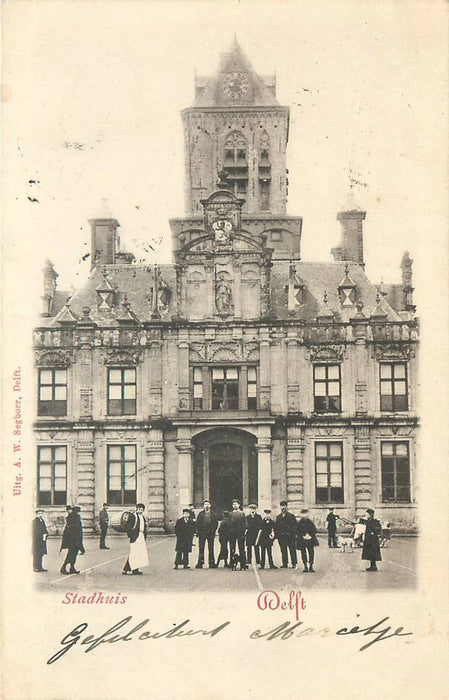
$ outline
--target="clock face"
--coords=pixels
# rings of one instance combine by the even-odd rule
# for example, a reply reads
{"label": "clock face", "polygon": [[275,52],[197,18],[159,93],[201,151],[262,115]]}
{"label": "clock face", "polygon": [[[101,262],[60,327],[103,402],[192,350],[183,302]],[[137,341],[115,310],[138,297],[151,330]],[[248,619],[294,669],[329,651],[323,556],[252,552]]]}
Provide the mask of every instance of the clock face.
{"label": "clock face", "polygon": [[249,82],[248,78],[244,73],[236,72],[225,74],[222,84],[223,93],[227,96],[233,99],[237,99],[245,95],[249,89]]}

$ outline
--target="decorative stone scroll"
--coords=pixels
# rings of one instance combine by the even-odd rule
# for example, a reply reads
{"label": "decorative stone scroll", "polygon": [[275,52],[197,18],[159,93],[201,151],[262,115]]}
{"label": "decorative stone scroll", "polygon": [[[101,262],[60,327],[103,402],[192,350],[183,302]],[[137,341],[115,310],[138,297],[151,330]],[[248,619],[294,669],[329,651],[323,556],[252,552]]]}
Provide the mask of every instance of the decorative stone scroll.
{"label": "decorative stone scroll", "polygon": [[407,361],[414,357],[415,357],[416,348],[414,343],[374,343],[372,353],[373,357],[378,360],[392,360]]}
{"label": "decorative stone scroll", "polygon": [[68,350],[36,350],[35,353],[36,361],[36,365],[40,367],[68,367],[72,363],[73,359],[72,352]]}
{"label": "decorative stone scroll", "polygon": [[198,343],[194,342],[190,344],[190,361],[197,362],[214,362],[257,361],[259,358],[259,345],[256,341],[251,341],[247,343],[221,341],[223,342]]}
{"label": "decorative stone scroll", "polygon": [[110,350],[106,352],[104,360],[104,364],[109,365],[136,365],[140,362],[141,356],[139,351],[135,350],[119,349],[114,350]]}
{"label": "decorative stone scroll", "polygon": [[311,362],[324,361],[340,361],[343,359],[344,345],[332,344],[334,345],[313,345],[308,347],[309,358]]}
{"label": "decorative stone scroll", "polygon": [[216,343],[210,344],[207,348],[208,355],[210,361],[217,361],[242,360],[242,349],[240,343],[229,343]]}

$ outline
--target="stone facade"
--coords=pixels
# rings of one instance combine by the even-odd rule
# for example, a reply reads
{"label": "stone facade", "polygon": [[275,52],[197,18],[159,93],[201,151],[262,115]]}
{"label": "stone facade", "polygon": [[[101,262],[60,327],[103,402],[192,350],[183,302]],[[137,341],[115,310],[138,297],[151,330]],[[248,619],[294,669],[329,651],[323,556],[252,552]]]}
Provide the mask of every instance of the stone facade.
{"label": "stone facade", "polygon": [[213,79],[197,78],[195,105],[183,113],[186,149],[186,218],[171,220],[174,263],[162,266],[135,265],[132,255],[120,253],[116,219],[91,220],[93,269],[85,286],[70,299],[57,289],[57,275],[50,262],[45,268],[42,322],[33,335],[39,386],[38,414],[35,426],[38,449],[37,501],[43,505],[52,532],[62,532],[66,503],[82,505],[84,526],[91,531],[102,503],[108,500],[113,517],[137,501],[144,501],[152,530],[171,532],[182,507],[209,497],[220,511],[235,497],[277,510],[280,499],[287,498],[295,514],[306,504],[321,527],[331,504],[339,514],[353,518],[372,505],[381,519],[390,519],[396,532],[416,530],[417,349],[419,328],[413,312],[411,258],[403,260],[403,285],[378,288],[364,274],[362,212],[341,212],[342,242],[330,264],[300,261],[301,218],[287,216],[285,157],[288,135],[288,108],[276,104],[274,79],[257,77],[238,45],[233,45]]}

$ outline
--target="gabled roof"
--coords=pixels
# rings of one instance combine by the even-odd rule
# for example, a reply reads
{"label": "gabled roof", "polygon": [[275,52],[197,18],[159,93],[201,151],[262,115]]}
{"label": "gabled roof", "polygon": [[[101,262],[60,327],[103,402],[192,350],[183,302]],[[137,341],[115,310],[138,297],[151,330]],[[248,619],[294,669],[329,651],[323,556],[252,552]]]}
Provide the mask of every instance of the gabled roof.
{"label": "gabled roof", "polygon": [[[280,106],[275,96],[275,76],[262,77],[257,74],[235,38],[229,52],[222,54],[220,65],[216,74],[211,77],[202,76],[195,79],[196,96],[194,104],[194,108],[234,106]],[[237,100],[228,100],[221,89],[221,83],[225,73],[244,73],[248,78],[250,87],[247,93]]]}
{"label": "gabled roof", "polygon": [[[377,303],[377,288],[368,278],[359,263],[342,261],[334,262],[295,262],[296,271],[304,285],[303,303],[292,314],[287,312],[287,301],[286,286],[288,282],[289,264],[286,260],[285,263],[277,262],[273,267],[271,273],[271,307],[279,319],[291,317],[301,320],[311,321],[322,316],[324,294],[327,294],[326,313],[333,313],[335,322],[348,322],[357,312],[355,305],[346,307],[342,305],[339,293],[339,286],[345,275],[345,266],[348,265],[350,278],[356,286],[356,302],[363,302],[363,312],[368,318]],[[400,315],[383,299],[382,306],[386,314],[385,320],[392,321],[401,321]]]}
{"label": "gabled roof", "polygon": [[[116,264],[112,265],[103,265],[93,269],[86,283],[70,300],[70,311],[80,319],[83,315],[83,308],[87,307],[91,309],[89,317],[101,326],[115,326],[119,321],[137,319],[144,322],[151,318],[151,296],[154,272],[154,267],[147,265],[123,264]],[[103,285],[105,269],[107,273],[107,281],[115,293],[115,304],[111,310],[99,310],[97,288]],[[162,279],[172,290],[176,290],[176,273],[173,265],[158,265]],[[168,318],[175,313],[175,299],[173,294],[166,314]],[[57,319],[53,318],[51,322],[57,325]],[[131,314],[127,313],[129,308]]]}
{"label": "gabled roof", "polygon": [[[401,316],[390,305],[385,298],[381,298],[375,285],[370,282],[362,268],[357,263],[344,261],[321,263],[299,261],[295,263],[295,274],[304,286],[303,303],[292,311],[288,306],[288,290],[292,275],[291,264],[288,260],[275,262],[271,269],[271,309],[279,320],[292,318],[304,321],[348,322],[358,311],[355,303],[351,306],[342,306],[339,286],[345,274],[345,266],[349,266],[350,279],[354,282],[356,294],[355,302],[363,304],[363,313],[366,318],[372,318],[373,311],[379,321],[381,313],[384,321],[401,321]],[[70,315],[82,320],[85,307],[90,307],[89,319],[102,327],[115,326],[124,322],[144,322],[153,319],[153,304],[154,266],[130,264],[116,264],[94,268],[85,286],[70,299]],[[167,289],[166,304],[160,314],[160,319],[168,321],[178,313],[177,300],[176,270],[174,265],[159,265],[158,285]],[[99,309],[97,288],[104,282],[104,269],[107,268],[107,279],[115,293],[115,305],[109,310]],[[50,320],[56,326],[64,310]]]}

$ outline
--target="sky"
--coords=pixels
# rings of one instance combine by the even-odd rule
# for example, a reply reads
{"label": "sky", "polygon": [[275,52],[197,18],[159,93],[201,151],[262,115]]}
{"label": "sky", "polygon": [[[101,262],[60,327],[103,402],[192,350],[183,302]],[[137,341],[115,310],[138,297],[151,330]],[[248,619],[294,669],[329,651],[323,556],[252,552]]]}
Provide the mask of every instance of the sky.
{"label": "sky", "polygon": [[59,275],[59,289],[77,288],[89,274],[90,218],[109,216],[119,219],[122,244],[142,259],[142,243],[158,241],[157,260],[169,263],[171,252],[168,219],[183,215],[184,147],[180,111],[193,103],[194,73],[214,74],[221,53],[230,47],[234,34],[257,72],[264,75],[276,72],[278,101],[291,107],[287,165],[290,172],[288,214],[303,217],[302,259],[330,261],[330,249],[339,243],[340,226],[336,213],[355,204],[367,212],[365,227],[366,271],[374,281],[399,282],[401,254],[408,249],[413,259],[418,300],[432,266],[447,265],[446,216],[447,161],[445,157],[447,126],[447,14],[444,2],[359,2],[332,0],[312,2],[148,2],[144,0],[65,2],[5,3],[4,120],[8,140],[5,144],[7,256],[15,264],[27,259],[29,288],[40,295],[41,269],[46,258],[51,258]]}

